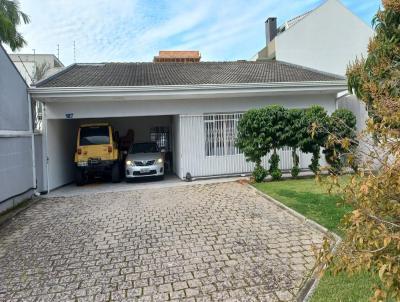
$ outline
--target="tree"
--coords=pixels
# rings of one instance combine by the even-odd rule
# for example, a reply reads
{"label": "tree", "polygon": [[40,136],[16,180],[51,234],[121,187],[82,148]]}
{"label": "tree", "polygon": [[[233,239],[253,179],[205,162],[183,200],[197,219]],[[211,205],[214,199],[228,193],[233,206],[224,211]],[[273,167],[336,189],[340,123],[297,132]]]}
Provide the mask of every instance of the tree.
{"label": "tree", "polygon": [[299,164],[299,156],[297,155],[297,151],[300,147],[300,143],[302,142],[304,133],[304,129],[308,129],[308,125],[309,126],[305,117],[305,110],[301,109],[291,109],[287,111],[287,128],[285,132],[285,136],[284,139],[285,145],[292,148],[292,152],[293,166],[291,170],[291,174],[293,177],[297,177],[300,171]]}
{"label": "tree", "polygon": [[26,43],[23,37],[17,30],[17,26],[21,24],[21,21],[27,25],[30,21],[29,16],[22,12],[19,7],[19,2],[15,0],[0,0],[0,42],[8,44],[13,51],[23,47]]}
{"label": "tree", "polygon": [[356,138],[356,117],[352,112],[346,109],[338,109],[333,112],[328,122],[328,136],[323,153],[325,154],[325,158],[330,167],[329,171],[334,174],[340,174],[345,164],[346,160],[350,162],[350,166],[355,170],[357,170],[357,158],[351,155],[357,151],[355,149],[358,144]]}
{"label": "tree", "polygon": [[[343,224],[347,233],[334,258],[331,251],[327,240],[318,256],[320,261],[334,264],[335,271],[344,271],[350,273],[366,269],[378,275],[382,285],[377,286],[373,297],[373,301],[400,301],[400,145],[400,0],[383,0],[384,9],[379,11],[374,20],[376,35],[370,40],[367,57],[356,61],[350,66],[347,73],[348,77],[349,90],[367,104],[371,117],[367,123],[366,135],[363,141],[366,145],[358,173],[351,177],[350,183],[341,188],[346,203],[352,206],[353,211],[344,217]],[[330,176],[333,184],[338,185],[337,176]]]}
{"label": "tree", "polygon": [[243,152],[247,161],[255,162],[256,166],[253,175],[257,182],[263,181],[267,174],[265,170],[261,165],[261,158],[268,153],[266,144],[265,135],[265,125],[263,109],[253,109],[248,111],[243,115],[238,124],[238,130],[236,142],[236,146]]}
{"label": "tree", "polygon": [[309,125],[303,128],[301,134],[302,139],[300,143],[300,148],[302,152],[308,153],[312,153],[312,159],[309,168],[316,174],[318,173],[320,165],[319,166],[320,151],[322,146],[324,146],[327,138],[327,133],[328,117],[327,113],[323,107],[319,106],[313,106],[305,110],[304,119],[304,125]]}
{"label": "tree", "polygon": [[263,114],[263,118],[265,126],[264,132],[265,136],[265,144],[267,153],[273,151],[270,158],[269,163],[270,165],[269,172],[273,180],[278,180],[282,177],[282,173],[279,167],[279,163],[280,159],[277,153],[277,149],[285,146],[285,134],[287,130],[287,111],[284,107],[276,105],[264,107]]}

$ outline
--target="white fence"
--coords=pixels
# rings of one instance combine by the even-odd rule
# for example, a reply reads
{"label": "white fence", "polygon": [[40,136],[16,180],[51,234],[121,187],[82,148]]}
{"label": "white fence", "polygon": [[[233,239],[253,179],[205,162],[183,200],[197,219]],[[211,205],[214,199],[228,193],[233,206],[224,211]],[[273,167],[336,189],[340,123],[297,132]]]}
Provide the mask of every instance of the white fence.
{"label": "white fence", "polygon": [[[234,140],[236,136],[236,130],[237,123],[242,114],[240,113],[233,113],[229,114],[182,115],[179,117],[180,126],[180,152],[181,156],[180,161],[180,176],[185,177],[187,171],[194,177],[252,173],[255,164],[246,161],[245,157],[234,145]],[[291,151],[290,147],[279,150],[280,162],[280,168],[283,170],[290,170],[293,164]],[[301,169],[307,169],[310,162],[310,155],[299,153]],[[270,167],[268,166],[269,155],[262,159],[262,165],[266,168]]]}

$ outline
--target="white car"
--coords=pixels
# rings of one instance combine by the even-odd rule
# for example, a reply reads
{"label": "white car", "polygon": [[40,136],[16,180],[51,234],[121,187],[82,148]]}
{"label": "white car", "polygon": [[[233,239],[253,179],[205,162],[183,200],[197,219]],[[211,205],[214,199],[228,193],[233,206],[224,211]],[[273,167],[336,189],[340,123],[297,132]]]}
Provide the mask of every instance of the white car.
{"label": "white car", "polygon": [[164,178],[164,159],[162,150],[160,150],[156,143],[150,142],[146,142],[144,143],[135,143],[130,146],[125,162],[125,175],[127,180],[135,178],[146,177],[155,177]]}

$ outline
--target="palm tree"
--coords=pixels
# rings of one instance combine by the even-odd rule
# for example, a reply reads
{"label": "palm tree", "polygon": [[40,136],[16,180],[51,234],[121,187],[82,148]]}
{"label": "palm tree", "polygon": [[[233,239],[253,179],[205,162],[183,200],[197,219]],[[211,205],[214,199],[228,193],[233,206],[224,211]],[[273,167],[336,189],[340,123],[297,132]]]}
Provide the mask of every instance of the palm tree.
{"label": "palm tree", "polygon": [[19,4],[18,0],[0,0],[0,42],[8,44],[13,51],[22,47],[27,44],[22,35],[17,31],[16,27],[21,23],[21,20],[26,24],[30,22],[29,16],[24,13],[20,11]]}

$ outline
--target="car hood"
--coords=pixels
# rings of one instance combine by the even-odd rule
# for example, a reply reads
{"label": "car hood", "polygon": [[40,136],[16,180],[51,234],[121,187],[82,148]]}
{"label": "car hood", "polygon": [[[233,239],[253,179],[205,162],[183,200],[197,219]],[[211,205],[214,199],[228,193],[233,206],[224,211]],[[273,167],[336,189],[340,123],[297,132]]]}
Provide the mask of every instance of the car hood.
{"label": "car hood", "polygon": [[144,161],[151,160],[156,160],[163,157],[162,156],[161,153],[138,153],[134,154],[128,154],[126,160],[137,161],[141,161],[146,160]]}

